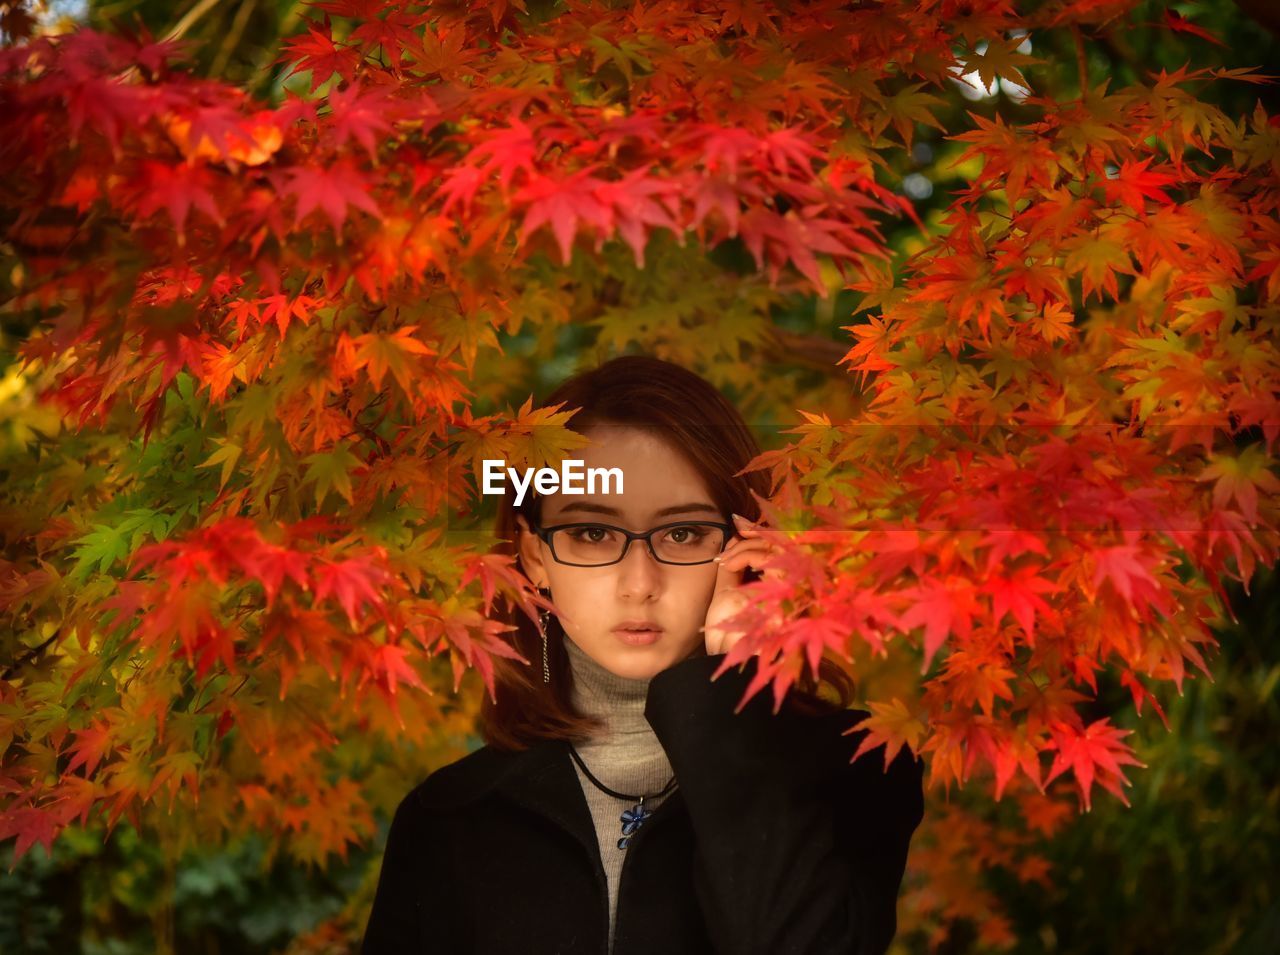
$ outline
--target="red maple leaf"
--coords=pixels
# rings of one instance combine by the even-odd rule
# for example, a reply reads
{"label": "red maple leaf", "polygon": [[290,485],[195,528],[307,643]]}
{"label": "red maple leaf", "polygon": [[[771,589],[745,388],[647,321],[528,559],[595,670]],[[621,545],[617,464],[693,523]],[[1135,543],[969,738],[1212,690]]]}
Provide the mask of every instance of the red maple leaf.
{"label": "red maple leaf", "polygon": [[348,160],[340,160],[328,169],[308,166],[293,166],[288,171],[293,178],[282,191],[286,195],[296,195],[295,227],[313,210],[321,209],[329,216],[335,231],[341,232],[349,206],[356,206],[376,217],[381,217],[381,212],[369,194],[366,177]]}
{"label": "red maple leaf", "polygon": [[1158,592],[1159,584],[1139,558],[1143,554],[1139,545],[1118,545],[1093,550],[1092,554],[1096,563],[1092,583],[1095,588],[1105,577],[1128,602],[1135,603],[1135,597]]}
{"label": "red maple leaf", "polygon": [[844,222],[818,216],[802,217],[793,210],[781,215],[765,208],[756,208],[748,211],[741,219],[741,232],[743,241],[755,260],[758,268],[765,268],[773,281],[777,281],[780,269],[788,260],[810,281],[821,298],[827,298],[829,294],[814,253],[826,253],[840,259],[849,259],[855,255],[849,245],[864,246],[868,243]]}
{"label": "red maple leaf", "polygon": [[462,164],[443,169],[443,182],[436,190],[433,200],[443,195],[446,197],[441,209],[442,215],[448,215],[455,204],[461,204],[463,216],[471,216],[471,206],[476,193],[484,181],[484,172],[473,166]]}
{"label": "red maple leaf", "polygon": [[[401,70],[404,50],[417,43],[417,37],[412,28],[417,23],[417,17],[406,11],[397,10],[381,0],[359,0],[361,2],[341,5],[361,8],[360,12],[338,14],[360,21],[350,35],[351,39],[361,41],[366,52],[371,53],[375,47],[380,47],[394,70]],[[384,11],[389,11],[384,19],[378,15]]]}
{"label": "red maple leaf", "polygon": [[289,73],[311,70],[312,74],[310,92],[314,92],[336,73],[345,81],[352,82],[361,59],[360,51],[352,46],[334,44],[327,14],[322,26],[310,26],[307,36],[287,38],[284,42],[284,52],[273,62],[289,64]]}
{"label": "red maple leaf", "polygon": [[1177,183],[1177,178],[1168,174],[1146,170],[1153,157],[1149,157],[1141,162],[1124,161],[1115,177],[1104,179],[1102,183],[1108,202],[1114,202],[1118,199],[1130,208],[1140,212],[1145,209],[1145,198],[1151,198],[1162,204],[1168,204],[1174,202],[1160,187]]}
{"label": "red maple leaf", "polygon": [[1007,612],[1011,612],[1026,633],[1028,644],[1034,647],[1034,630],[1037,610],[1042,616],[1053,617],[1054,611],[1038,594],[1057,592],[1062,588],[1039,576],[1035,567],[1019,567],[1008,577],[992,576],[983,588],[992,595],[992,620],[998,624]]}
{"label": "red maple leaf", "polygon": [[1188,20],[1175,10],[1165,9],[1163,16],[1163,25],[1174,31],[1187,33],[1198,36],[1221,47],[1226,48],[1226,44],[1204,28],[1196,25]]}
{"label": "red maple leaf", "polygon": [[921,585],[904,591],[903,595],[912,598],[912,606],[900,617],[899,626],[903,629],[910,629],[921,624],[925,625],[924,644],[925,656],[921,672],[926,673],[935,654],[950,633],[954,632],[961,637],[968,637],[971,631],[973,617],[977,609],[975,588],[971,581],[955,578],[945,583],[932,579],[923,581]]}
{"label": "red maple leaf", "polygon": [[323,300],[312,296],[300,295],[293,298],[283,294],[274,294],[263,297],[254,307],[261,307],[260,321],[265,323],[275,320],[283,340],[288,328],[294,319],[301,321],[304,325],[310,322],[314,309],[324,304]]}
{"label": "red maple leaf", "polygon": [[387,695],[394,696],[400,683],[422,688],[426,686],[408,661],[406,647],[396,644],[384,644],[376,648],[370,655],[367,672]]}
{"label": "red maple leaf", "polygon": [[383,602],[379,589],[387,580],[389,575],[366,556],[360,556],[339,561],[317,560],[314,566],[315,598],[318,602],[333,596],[346,613],[353,628],[357,626],[357,615],[363,606],[381,607]]}
{"label": "red maple leaf", "polygon": [[162,208],[167,211],[179,236],[179,244],[183,243],[183,233],[189,211],[193,205],[208,215],[215,222],[221,225],[225,223],[211,192],[215,178],[212,172],[202,164],[191,165],[183,162],[174,165],[152,160],[144,160],[139,180],[134,183],[138,195],[137,213],[144,218]]}
{"label": "red maple leaf", "polygon": [[481,142],[472,149],[468,157],[469,164],[473,164],[486,175],[497,167],[499,184],[505,193],[517,172],[523,172],[526,178],[533,179],[536,172],[535,163],[541,148],[534,138],[534,130],[518,118],[513,117],[510,126],[493,131]]}
{"label": "red maple leaf", "polygon": [[66,768],[65,774],[69,775],[80,766],[84,766],[85,777],[92,775],[103,757],[109,753],[113,747],[113,741],[111,735],[111,727],[106,722],[98,722],[76,733],[76,741],[67,751],[74,756]]}
{"label": "red maple leaf", "polygon": [[335,149],[344,146],[349,139],[355,139],[366,151],[372,160],[376,158],[377,142],[375,136],[390,131],[397,114],[399,105],[391,89],[384,87],[365,88],[355,83],[345,88],[333,90],[328,97],[330,112],[326,135],[327,142]]}
{"label": "red maple leaf", "polygon": [[672,214],[679,208],[681,186],[675,182],[649,178],[647,167],[629,172],[621,181],[604,183],[596,187],[595,194],[605,205],[611,208],[616,219],[618,233],[634,251],[637,268],[644,268],[644,251],[650,226],[660,226],[670,229],[683,243],[683,230]]}
{"label": "red maple leaf", "polygon": [[530,204],[521,227],[520,245],[524,244],[532,233],[544,224],[550,223],[562,256],[562,262],[567,265],[571,258],[573,241],[580,222],[595,226],[601,242],[612,231],[613,221],[611,208],[596,197],[595,188],[606,184],[601,180],[591,177],[594,165],[562,179],[538,175],[512,198],[514,202]]}
{"label": "red maple leaf", "polygon": [[1091,788],[1095,781],[1111,792],[1128,807],[1129,803],[1119,784],[1130,785],[1123,775],[1121,765],[1134,765],[1145,768],[1146,764],[1133,757],[1131,748],[1120,741],[1134,731],[1110,727],[1107,717],[1093,722],[1082,732],[1065,724],[1057,723],[1053,725],[1052,732],[1059,751],[1045,781],[1046,785],[1068,769],[1072,770],[1078,783],[1086,811],[1091,810]]}
{"label": "red maple leaf", "polygon": [[55,814],[42,808],[24,807],[0,813],[0,842],[16,835],[12,862],[9,870],[10,874],[15,870],[19,859],[36,843],[43,845],[48,857],[52,857],[52,842],[63,827],[58,821]]}

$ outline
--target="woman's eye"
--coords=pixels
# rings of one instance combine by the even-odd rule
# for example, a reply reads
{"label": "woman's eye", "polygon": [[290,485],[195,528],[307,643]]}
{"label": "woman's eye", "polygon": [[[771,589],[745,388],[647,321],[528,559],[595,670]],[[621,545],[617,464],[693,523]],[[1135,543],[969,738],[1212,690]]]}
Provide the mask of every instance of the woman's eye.
{"label": "woman's eye", "polygon": [[680,544],[696,543],[706,536],[706,531],[702,528],[695,526],[686,526],[682,527],[673,528],[667,532],[668,537],[673,543]]}
{"label": "woman's eye", "polygon": [[597,526],[589,526],[575,529],[570,533],[576,540],[592,543],[600,543],[609,538],[609,529]]}

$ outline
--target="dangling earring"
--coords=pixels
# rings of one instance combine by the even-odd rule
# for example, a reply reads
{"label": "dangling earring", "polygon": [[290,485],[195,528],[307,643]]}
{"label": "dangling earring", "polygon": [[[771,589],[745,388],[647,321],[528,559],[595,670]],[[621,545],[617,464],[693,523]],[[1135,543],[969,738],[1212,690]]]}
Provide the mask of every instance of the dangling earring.
{"label": "dangling earring", "polygon": [[[544,608],[539,613],[539,627],[541,635],[542,649],[543,683],[550,684],[550,678],[547,631],[551,616],[550,611]],[[547,589],[540,588],[539,593],[545,595],[549,600],[551,592]]]}

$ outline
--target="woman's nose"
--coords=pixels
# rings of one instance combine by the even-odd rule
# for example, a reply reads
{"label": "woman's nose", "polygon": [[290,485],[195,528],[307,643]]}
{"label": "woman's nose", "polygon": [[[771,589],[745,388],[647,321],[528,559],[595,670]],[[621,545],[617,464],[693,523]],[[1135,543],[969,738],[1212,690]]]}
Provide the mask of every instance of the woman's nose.
{"label": "woman's nose", "polygon": [[630,598],[646,598],[658,592],[662,579],[662,568],[650,552],[645,542],[640,540],[633,540],[627,552],[619,564],[619,595]]}

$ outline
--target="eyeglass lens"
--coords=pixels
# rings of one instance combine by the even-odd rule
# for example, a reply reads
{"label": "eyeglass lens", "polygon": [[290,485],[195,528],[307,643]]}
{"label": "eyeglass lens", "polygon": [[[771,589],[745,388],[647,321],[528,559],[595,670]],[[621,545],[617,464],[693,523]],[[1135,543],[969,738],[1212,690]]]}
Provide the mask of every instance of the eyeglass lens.
{"label": "eyeglass lens", "polygon": [[[627,540],[624,534],[607,527],[595,524],[556,530],[552,535],[552,545],[557,559],[570,563],[590,565],[613,563],[621,558]],[[722,550],[725,542],[725,530],[713,525],[692,523],[668,527],[653,535],[651,539],[654,551],[661,560],[673,563],[701,563],[711,560]],[[636,541],[634,546],[643,546],[642,541]]]}

